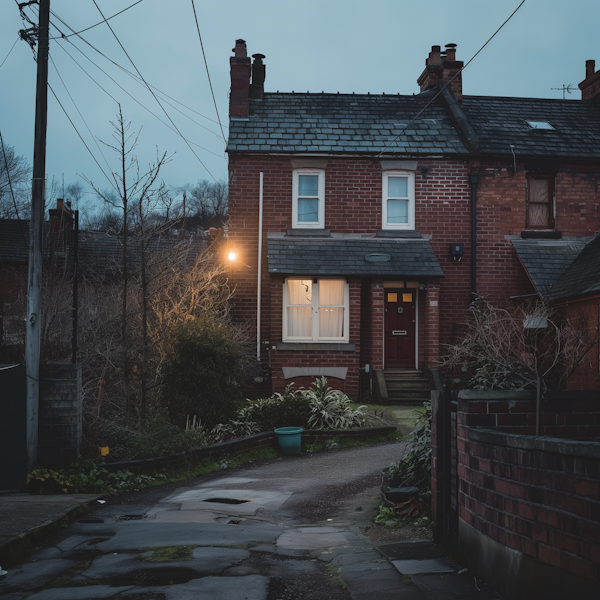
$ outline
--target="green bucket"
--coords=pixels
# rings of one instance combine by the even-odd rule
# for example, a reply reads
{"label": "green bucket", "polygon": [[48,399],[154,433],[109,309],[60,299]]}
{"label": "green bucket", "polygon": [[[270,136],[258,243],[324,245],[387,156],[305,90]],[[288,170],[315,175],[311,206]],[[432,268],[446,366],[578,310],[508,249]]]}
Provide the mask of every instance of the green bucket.
{"label": "green bucket", "polygon": [[301,450],[301,434],[304,428],[300,427],[282,427],[274,430],[277,436],[279,448],[282,454],[287,455],[300,454]]}

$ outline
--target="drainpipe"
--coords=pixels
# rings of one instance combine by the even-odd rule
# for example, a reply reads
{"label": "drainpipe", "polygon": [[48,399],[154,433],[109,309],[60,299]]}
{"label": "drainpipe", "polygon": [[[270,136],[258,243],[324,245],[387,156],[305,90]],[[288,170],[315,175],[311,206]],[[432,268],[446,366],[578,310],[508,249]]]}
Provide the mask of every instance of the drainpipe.
{"label": "drainpipe", "polygon": [[257,360],[260,361],[261,353],[261,287],[262,265],[262,240],[263,218],[263,172],[260,172],[259,197],[259,218],[258,241],[258,255],[257,306],[257,347],[256,352]]}
{"label": "drainpipe", "polygon": [[471,193],[471,288],[472,300],[474,300],[477,293],[477,279],[476,260],[477,244],[476,240],[477,232],[477,187],[479,176],[477,173],[470,173]]}

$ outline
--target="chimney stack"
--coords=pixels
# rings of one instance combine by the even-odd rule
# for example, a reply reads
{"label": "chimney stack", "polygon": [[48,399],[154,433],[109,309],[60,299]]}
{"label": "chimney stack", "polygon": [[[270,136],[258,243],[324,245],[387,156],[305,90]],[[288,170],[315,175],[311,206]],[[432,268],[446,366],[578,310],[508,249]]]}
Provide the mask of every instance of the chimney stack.
{"label": "chimney stack", "polygon": [[52,253],[57,252],[64,252],[68,245],[68,240],[69,232],[73,230],[74,220],[74,214],[69,201],[64,202],[62,198],[58,198],[56,208],[49,210],[49,222],[50,248]]}
{"label": "chimney stack", "polygon": [[595,72],[595,60],[586,60],[586,77],[578,86],[582,93],[582,100],[600,102],[600,70]]}
{"label": "chimney stack", "polygon": [[250,86],[250,98],[262,98],[264,91],[264,84],[266,72],[266,68],[263,62],[265,55],[261,54],[253,54],[254,61],[252,67],[252,82]]}
{"label": "chimney stack", "polygon": [[458,102],[462,101],[462,74],[460,71],[464,65],[463,61],[456,61],[456,44],[447,44],[443,53],[440,46],[433,46],[428,58],[426,60],[426,65],[424,70],[417,81],[421,92],[448,84]]}
{"label": "chimney stack", "polygon": [[250,80],[251,60],[247,55],[246,42],[242,39],[238,39],[233,50],[234,56],[230,58],[231,88],[230,94],[229,113],[230,117],[233,116],[248,117],[248,109]]}

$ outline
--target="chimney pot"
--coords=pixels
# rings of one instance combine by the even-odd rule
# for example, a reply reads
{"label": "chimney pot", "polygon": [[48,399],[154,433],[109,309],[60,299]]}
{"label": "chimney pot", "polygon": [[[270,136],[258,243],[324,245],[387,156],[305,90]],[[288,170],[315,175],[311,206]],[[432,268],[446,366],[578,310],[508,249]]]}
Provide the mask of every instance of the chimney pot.
{"label": "chimney pot", "polygon": [[586,79],[591,76],[595,74],[595,60],[587,60],[586,63]]}
{"label": "chimney pot", "polygon": [[448,44],[445,46],[446,50],[446,59],[452,61],[454,61],[456,56],[456,44]]}
{"label": "chimney pot", "polygon": [[239,40],[236,40],[235,47],[231,50],[235,53],[235,57],[247,57],[247,51],[246,44],[245,40],[241,39],[237,39]]}

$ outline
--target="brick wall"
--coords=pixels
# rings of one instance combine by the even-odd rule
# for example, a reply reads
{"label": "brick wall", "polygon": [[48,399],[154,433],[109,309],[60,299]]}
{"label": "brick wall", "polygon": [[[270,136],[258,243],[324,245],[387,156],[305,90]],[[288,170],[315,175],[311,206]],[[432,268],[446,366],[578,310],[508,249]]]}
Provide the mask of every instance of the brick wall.
{"label": "brick wall", "polygon": [[[528,392],[499,392],[464,390],[459,393],[456,434],[458,487],[459,544],[472,569],[509,598],[565,598],[575,591],[581,598],[598,597],[600,579],[600,398],[592,392],[568,392],[548,394],[543,403],[542,425],[544,437],[530,436],[535,430],[535,396]],[[437,520],[444,522],[442,511],[443,492],[439,484],[443,480],[441,458],[443,451],[440,402],[433,402],[432,430],[432,475],[433,509]]]}
{"label": "brick wall", "polygon": [[[494,303],[508,303],[510,297],[533,293],[533,288],[507,236],[520,234],[526,227],[526,174],[524,164],[518,163],[515,175],[512,162],[469,163],[459,160],[421,160],[418,165],[431,167],[425,178],[418,169],[415,175],[416,229],[429,238],[445,275],[439,282],[439,314],[438,335],[440,345],[454,342],[460,325],[466,320],[471,294],[471,189],[469,177],[471,169],[480,173],[477,197],[478,224],[477,239],[477,290]],[[292,165],[289,157],[234,154],[230,155],[229,244],[240,255],[240,265],[229,273],[235,286],[234,318],[251,326],[256,320],[256,303],[258,208],[260,171],[264,173],[264,199],[262,284],[263,340],[273,341],[280,319],[276,297],[268,294],[269,282],[266,238],[269,233],[285,231],[292,227]],[[325,227],[336,233],[374,233],[381,229],[382,207],[382,171],[378,160],[329,158],[325,172]],[[600,195],[597,184],[597,172],[580,165],[563,165],[556,178],[557,229],[570,236],[592,235],[600,226]],[[448,250],[451,242],[464,242],[464,256],[460,262],[453,260]],[[434,332],[421,329],[424,339],[420,339],[421,364],[426,361],[427,335],[433,340]],[[379,361],[378,334],[370,340],[373,366]],[[372,288],[373,311],[371,317],[376,323],[379,299]],[[368,358],[363,351],[363,362]]]}
{"label": "brick wall", "polygon": [[[547,568],[559,569],[565,573],[598,584],[600,577],[600,443],[528,437],[465,427],[459,408],[459,466],[459,500],[460,526],[474,529],[500,545],[517,553],[515,560],[521,560],[520,555],[534,559],[528,566],[530,580],[536,569],[542,574]],[[571,595],[557,595],[556,583],[552,583],[553,590],[545,591],[543,582],[532,597],[524,587],[518,597],[565,598]],[[509,575],[496,565],[496,573],[491,574],[496,581]],[[476,564],[484,559],[471,551],[468,558]],[[505,581],[503,585],[520,585],[518,581]]]}
{"label": "brick wall", "polygon": [[40,402],[39,425],[39,443],[38,460],[41,465],[53,465],[64,464],[76,458],[79,453],[82,435],[82,407],[81,384],[81,365],[65,364],[47,364],[40,366]]}

